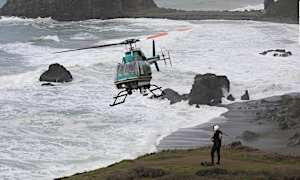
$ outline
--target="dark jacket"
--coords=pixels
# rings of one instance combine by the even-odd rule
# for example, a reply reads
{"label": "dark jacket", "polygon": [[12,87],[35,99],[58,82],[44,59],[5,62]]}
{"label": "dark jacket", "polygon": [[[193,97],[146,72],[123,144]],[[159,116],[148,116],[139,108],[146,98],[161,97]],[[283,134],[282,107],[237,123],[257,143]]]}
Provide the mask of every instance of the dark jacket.
{"label": "dark jacket", "polygon": [[218,130],[216,132],[215,130],[214,136],[213,134],[212,141],[216,144],[221,145],[222,137],[222,131]]}

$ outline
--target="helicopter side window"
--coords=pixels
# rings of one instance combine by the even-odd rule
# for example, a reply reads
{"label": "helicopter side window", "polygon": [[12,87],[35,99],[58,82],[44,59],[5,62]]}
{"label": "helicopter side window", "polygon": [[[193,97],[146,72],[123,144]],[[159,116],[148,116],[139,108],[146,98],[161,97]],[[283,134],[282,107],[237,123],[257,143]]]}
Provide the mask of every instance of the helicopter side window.
{"label": "helicopter side window", "polygon": [[118,75],[120,75],[124,73],[124,69],[125,69],[123,64],[119,64],[117,70]]}

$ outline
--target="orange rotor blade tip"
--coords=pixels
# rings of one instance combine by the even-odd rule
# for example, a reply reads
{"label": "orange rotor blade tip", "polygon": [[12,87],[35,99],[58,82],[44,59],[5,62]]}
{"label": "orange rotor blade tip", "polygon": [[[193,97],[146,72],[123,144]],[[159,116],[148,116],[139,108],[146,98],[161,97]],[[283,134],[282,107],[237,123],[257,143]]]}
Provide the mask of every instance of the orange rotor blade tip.
{"label": "orange rotor blade tip", "polygon": [[191,31],[193,29],[191,28],[179,28],[175,30],[181,32],[187,31]]}
{"label": "orange rotor blade tip", "polygon": [[150,36],[147,37],[147,39],[153,39],[157,38],[168,35],[168,32],[160,32],[160,33]]}

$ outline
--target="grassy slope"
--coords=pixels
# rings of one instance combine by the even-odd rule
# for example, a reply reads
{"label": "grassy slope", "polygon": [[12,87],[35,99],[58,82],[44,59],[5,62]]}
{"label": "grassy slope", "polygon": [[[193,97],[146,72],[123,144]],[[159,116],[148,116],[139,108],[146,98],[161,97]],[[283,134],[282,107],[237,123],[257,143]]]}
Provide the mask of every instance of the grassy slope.
{"label": "grassy slope", "polygon": [[290,157],[273,154],[268,154],[257,150],[253,150],[248,148],[241,147],[239,148],[224,148],[222,152],[223,159],[221,165],[217,166],[201,166],[201,162],[205,161],[209,161],[209,148],[204,148],[192,150],[168,151],[147,155],[140,157],[135,160],[126,160],[108,167],[85,173],[79,174],[66,178],[72,180],[121,180],[138,179],[179,180],[215,179],[296,179],[300,179],[300,157]]}

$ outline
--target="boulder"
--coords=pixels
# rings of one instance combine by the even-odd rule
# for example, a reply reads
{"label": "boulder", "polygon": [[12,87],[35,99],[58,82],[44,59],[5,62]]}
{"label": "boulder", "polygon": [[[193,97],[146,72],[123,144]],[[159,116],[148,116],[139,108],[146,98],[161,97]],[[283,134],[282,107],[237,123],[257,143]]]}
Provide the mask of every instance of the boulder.
{"label": "boulder", "polygon": [[42,86],[56,86],[54,84],[50,83],[43,83]]}
{"label": "boulder", "polygon": [[210,105],[214,105],[218,104],[222,102],[222,98],[229,92],[230,88],[230,83],[227,77],[225,76],[218,76],[214,74],[205,74],[203,75],[199,74],[194,78],[194,82],[188,98],[189,103],[190,105],[201,104]]}
{"label": "boulder", "polygon": [[250,96],[249,95],[248,90],[246,90],[244,95],[241,96],[241,100],[250,100]]}
{"label": "boulder", "polygon": [[231,93],[228,97],[227,95],[227,100],[231,101],[235,101],[235,99]]}
{"label": "boulder", "polygon": [[132,13],[137,13],[141,10],[145,10],[157,8],[156,3],[152,0],[109,0],[111,1],[105,0],[8,0],[6,4],[1,8],[1,16],[17,16],[33,18],[42,17],[51,17],[56,20],[61,20],[65,21],[74,20],[99,19],[107,19],[112,18],[125,17]]}
{"label": "boulder", "polygon": [[170,104],[174,104],[183,100],[183,98],[180,94],[173,90],[169,88],[164,90],[163,89],[163,93],[164,95],[160,98],[164,99],[168,99],[170,102]]}
{"label": "boulder", "polygon": [[52,64],[50,65],[48,70],[41,75],[39,80],[41,81],[52,82],[59,82],[61,83],[66,82],[70,82],[74,79],[73,78],[71,74],[66,68],[61,65],[56,63],[57,64]]}

